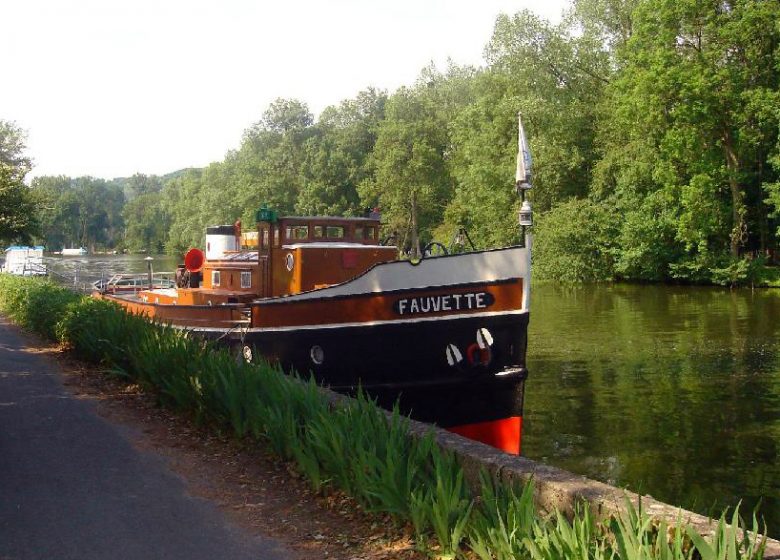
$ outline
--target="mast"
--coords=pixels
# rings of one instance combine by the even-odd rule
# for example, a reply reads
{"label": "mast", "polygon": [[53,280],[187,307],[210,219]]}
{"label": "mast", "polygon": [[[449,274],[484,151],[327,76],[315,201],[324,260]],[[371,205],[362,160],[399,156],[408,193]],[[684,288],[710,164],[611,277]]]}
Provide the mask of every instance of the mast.
{"label": "mast", "polygon": [[530,202],[526,198],[527,193],[532,187],[532,160],[530,151],[522,122],[522,114],[518,112],[518,149],[516,171],[516,189],[521,199],[521,208],[519,214],[519,224],[521,228],[521,233],[522,243],[524,247],[530,248],[531,241],[530,236],[527,232],[527,228],[533,225],[533,216]]}

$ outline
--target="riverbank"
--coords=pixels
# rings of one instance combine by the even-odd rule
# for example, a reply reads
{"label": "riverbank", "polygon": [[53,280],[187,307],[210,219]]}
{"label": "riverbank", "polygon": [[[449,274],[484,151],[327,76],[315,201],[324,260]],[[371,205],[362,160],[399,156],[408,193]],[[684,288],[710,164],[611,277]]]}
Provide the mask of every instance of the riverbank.
{"label": "riverbank", "polygon": [[[532,484],[521,485],[495,477],[479,477],[477,485],[464,483],[466,474],[451,450],[434,445],[431,435],[408,437],[409,424],[395,415],[386,416],[364,400],[335,402],[312,384],[304,384],[266,367],[240,363],[224,352],[217,352],[168,328],[150,325],[107,304],[74,296],[70,303],[64,290],[55,298],[45,299],[46,291],[59,289],[35,281],[4,278],[0,295],[19,321],[51,331],[52,318],[61,317],[53,331],[82,358],[101,362],[126,381],[143,387],[161,403],[212,428],[232,432],[235,438],[266,446],[295,464],[296,470],[305,475],[313,491],[325,495],[340,488],[352,494],[366,509],[389,514],[398,525],[412,524],[417,548],[446,559],[472,553],[488,559],[504,549],[516,554],[545,558],[544,547],[591,551],[595,554],[628,558],[637,550],[648,548],[653,559],[663,550],[677,558],[690,548],[727,547],[739,558],[753,558],[755,550],[750,542],[738,543],[737,533],[721,523],[714,526],[712,546],[694,530],[671,521],[672,542],[663,542],[646,514],[619,512],[606,525],[598,524],[590,512],[569,501],[574,519],[535,510]],[[436,439],[457,437],[437,431]],[[561,478],[554,468],[545,471]],[[544,483],[556,485],[553,477]]]}

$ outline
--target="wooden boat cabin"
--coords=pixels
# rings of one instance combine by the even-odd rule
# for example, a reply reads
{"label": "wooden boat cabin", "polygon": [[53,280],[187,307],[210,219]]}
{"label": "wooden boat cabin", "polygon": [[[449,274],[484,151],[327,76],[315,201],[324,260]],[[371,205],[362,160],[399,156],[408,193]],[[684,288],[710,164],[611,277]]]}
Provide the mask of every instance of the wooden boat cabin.
{"label": "wooden boat cabin", "polygon": [[272,210],[263,208],[257,212],[257,231],[241,234],[240,223],[206,228],[206,253],[195,248],[188,252],[177,289],[146,291],[138,293],[143,301],[163,305],[215,305],[248,303],[254,299],[294,294],[344,282],[360,274],[378,263],[397,259],[396,246],[384,246],[379,243],[380,218],[377,214],[367,217],[317,217],[279,216]]}

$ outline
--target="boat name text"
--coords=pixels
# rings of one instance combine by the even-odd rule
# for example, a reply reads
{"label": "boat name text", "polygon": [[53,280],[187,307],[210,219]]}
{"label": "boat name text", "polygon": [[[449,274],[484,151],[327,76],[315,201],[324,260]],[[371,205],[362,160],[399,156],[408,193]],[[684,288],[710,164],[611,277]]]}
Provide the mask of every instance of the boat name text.
{"label": "boat name text", "polygon": [[473,292],[406,298],[396,300],[393,304],[393,310],[400,315],[418,314],[483,309],[491,306],[495,301],[494,296],[487,292]]}

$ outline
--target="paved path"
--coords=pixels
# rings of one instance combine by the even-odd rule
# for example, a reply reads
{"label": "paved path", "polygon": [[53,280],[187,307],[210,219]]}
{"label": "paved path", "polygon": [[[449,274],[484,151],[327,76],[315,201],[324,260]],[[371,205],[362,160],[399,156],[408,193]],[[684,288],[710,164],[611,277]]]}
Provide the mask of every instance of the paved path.
{"label": "paved path", "polygon": [[162,457],[134,449],[121,431],[98,417],[90,403],[73,398],[64,388],[53,364],[25,351],[25,343],[0,316],[0,560],[45,559],[142,559],[231,560],[235,559],[288,560],[295,555],[280,549],[274,541],[251,536],[229,522],[216,507],[209,502],[187,495],[183,482],[168,470]]}

